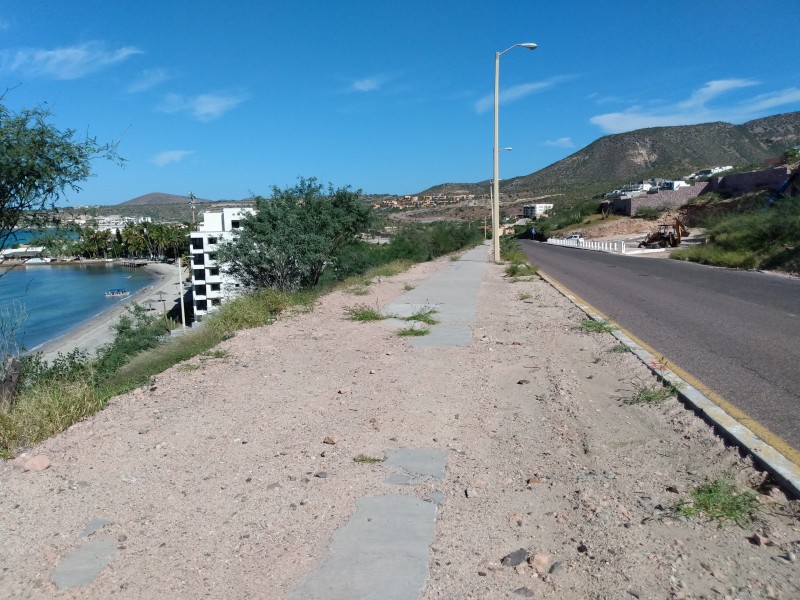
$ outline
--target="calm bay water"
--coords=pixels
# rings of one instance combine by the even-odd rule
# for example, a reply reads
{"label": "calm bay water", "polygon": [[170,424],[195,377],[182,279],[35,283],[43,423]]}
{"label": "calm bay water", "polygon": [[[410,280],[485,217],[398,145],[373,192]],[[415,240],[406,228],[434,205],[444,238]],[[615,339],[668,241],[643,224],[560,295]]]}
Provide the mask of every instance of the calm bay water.
{"label": "calm bay water", "polygon": [[5,272],[0,279],[0,311],[16,301],[24,305],[29,315],[18,340],[30,351],[47,341],[63,334],[123,300],[119,298],[106,298],[104,294],[107,289],[123,288],[132,293],[153,283],[153,276],[141,269],[127,269],[107,263],[87,265],[41,265],[21,266]]}

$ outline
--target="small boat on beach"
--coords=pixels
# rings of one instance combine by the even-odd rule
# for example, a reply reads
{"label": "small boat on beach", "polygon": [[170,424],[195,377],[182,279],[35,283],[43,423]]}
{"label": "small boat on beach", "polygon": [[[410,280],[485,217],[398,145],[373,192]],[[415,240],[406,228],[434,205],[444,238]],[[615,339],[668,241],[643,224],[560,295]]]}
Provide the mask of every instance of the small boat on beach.
{"label": "small boat on beach", "polygon": [[117,288],[115,289],[110,289],[105,292],[105,296],[108,298],[127,297],[130,293],[127,289]]}

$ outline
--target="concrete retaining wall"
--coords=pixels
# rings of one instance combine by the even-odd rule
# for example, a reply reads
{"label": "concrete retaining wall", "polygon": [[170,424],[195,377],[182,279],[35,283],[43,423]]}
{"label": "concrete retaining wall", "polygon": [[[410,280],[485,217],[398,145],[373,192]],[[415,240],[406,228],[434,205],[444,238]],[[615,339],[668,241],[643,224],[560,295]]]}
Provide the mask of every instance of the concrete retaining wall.
{"label": "concrete retaining wall", "polygon": [[[764,189],[773,190],[779,187],[790,175],[790,168],[785,165],[775,168],[710,178],[707,191],[712,191],[727,194],[737,194]],[[796,183],[791,190],[787,190],[790,196],[797,194],[800,183]]]}
{"label": "concrete retaining wall", "polygon": [[646,207],[659,208],[663,207],[672,208],[676,208],[687,203],[689,199],[694,198],[707,191],[707,184],[704,182],[691,185],[674,190],[660,190],[656,193],[649,193],[645,195],[633,198],[619,199],[615,199],[613,205],[613,212],[629,216],[635,216],[639,208]]}

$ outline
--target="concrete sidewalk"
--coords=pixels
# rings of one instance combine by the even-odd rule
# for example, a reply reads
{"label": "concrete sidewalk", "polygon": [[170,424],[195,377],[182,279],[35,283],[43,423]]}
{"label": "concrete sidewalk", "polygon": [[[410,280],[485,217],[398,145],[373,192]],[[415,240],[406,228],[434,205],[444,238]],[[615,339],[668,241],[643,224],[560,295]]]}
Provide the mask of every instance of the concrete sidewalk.
{"label": "concrete sidewalk", "polygon": [[[387,466],[399,467],[405,472],[390,474],[384,483],[391,487],[423,484],[431,488],[426,500],[396,493],[360,498],[356,512],[331,538],[326,555],[318,569],[307,577],[288,596],[289,600],[366,600],[377,598],[388,600],[413,600],[419,598],[427,582],[430,546],[434,538],[437,512],[444,502],[444,495],[440,489],[445,477],[447,453],[431,448],[406,448],[388,452]],[[403,319],[422,309],[434,308],[437,322],[426,336],[410,338],[412,348],[468,347],[471,343],[477,306],[477,299],[486,268],[489,246],[483,245],[470,250],[386,307],[382,312],[400,317],[389,321],[400,327],[409,326]]]}
{"label": "concrete sidewalk", "polygon": [[439,322],[436,326],[432,327],[428,335],[414,338],[410,342],[413,347],[424,348],[457,346],[466,348],[470,345],[477,304],[477,297],[489,258],[489,245],[481,245],[466,252],[446,269],[442,270],[402,296],[383,310],[384,314],[396,315],[401,318],[390,321],[400,326],[407,326],[408,322],[400,320],[421,309],[432,308],[436,310],[435,317]]}

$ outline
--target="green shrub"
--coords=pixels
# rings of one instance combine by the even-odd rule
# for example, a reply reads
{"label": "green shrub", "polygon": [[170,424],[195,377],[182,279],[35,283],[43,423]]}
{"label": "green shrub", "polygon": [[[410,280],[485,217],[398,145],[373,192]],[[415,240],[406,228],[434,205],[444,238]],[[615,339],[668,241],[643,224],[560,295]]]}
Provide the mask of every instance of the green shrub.
{"label": "green shrub", "polygon": [[107,397],[98,391],[91,378],[84,380],[54,378],[19,390],[13,408],[6,410],[0,410],[0,456],[11,457],[19,448],[34,445],[63,430],[78,421],[96,412],[105,404]]}
{"label": "green shrub", "polygon": [[673,258],[733,268],[774,268],[796,273],[800,273],[800,196],[781,200],[771,208],[758,208],[745,213],[730,214],[726,216],[715,215],[708,229],[709,239],[706,245],[681,249],[671,254]]}
{"label": "green shrub", "polygon": [[639,218],[647,220],[655,220],[659,218],[668,208],[661,206],[663,207],[639,207],[636,212],[635,218]]}
{"label": "green shrub", "polygon": [[74,381],[94,378],[94,372],[90,360],[89,354],[83,350],[76,348],[65,355],[59,352],[56,357],[49,365],[41,353],[24,356],[21,361],[20,385],[24,387],[30,387],[49,380]]}
{"label": "green shrub", "polygon": [[757,256],[746,250],[727,250],[718,246],[710,245],[704,245],[677,249],[671,254],[671,258],[687,260],[693,262],[730,268],[749,269],[754,268],[758,262]]}
{"label": "green shrub", "polygon": [[98,374],[101,378],[107,377],[115,372],[131,357],[145,350],[154,348],[163,341],[164,336],[168,335],[171,327],[169,322],[164,317],[151,315],[141,305],[135,304],[127,308],[128,312],[119,318],[118,322],[114,325],[115,335],[114,341],[103,346],[98,350],[95,367]]}
{"label": "green shrub", "polygon": [[599,211],[599,203],[595,200],[589,200],[556,206],[549,214],[547,218],[541,219],[537,221],[536,226],[537,231],[546,237],[550,237],[552,233],[569,227],[576,224],[582,223],[585,218],[590,215],[595,214]]}
{"label": "green shrub", "polygon": [[513,263],[506,266],[505,273],[510,277],[525,277],[534,275],[538,273],[538,266],[530,264]]}
{"label": "green shrub", "polygon": [[307,292],[282,292],[263,288],[226,302],[214,313],[205,320],[205,326],[222,334],[231,333],[244,329],[258,327],[272,323],[277,315],[291,306],[313,304],[314,294]]}

